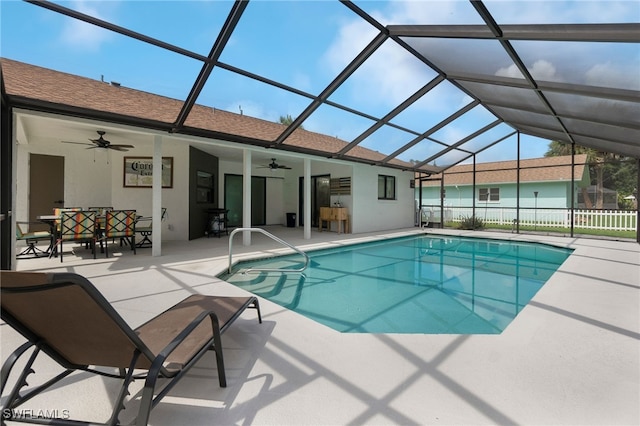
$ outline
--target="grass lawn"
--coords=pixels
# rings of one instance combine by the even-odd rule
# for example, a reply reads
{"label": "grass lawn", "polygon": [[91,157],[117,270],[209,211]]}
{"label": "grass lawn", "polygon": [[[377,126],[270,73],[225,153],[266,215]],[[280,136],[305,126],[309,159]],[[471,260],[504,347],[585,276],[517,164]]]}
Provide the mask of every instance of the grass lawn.
{"label": "grass lawn", "polygon": [[[611,230],[589,229],[574,227],[574,235],[583,235],[600,236],[613,238],[636,239],[636,231],[621,231]],[[570,235],[570,228],[562,227],[557,227],[529,226],[521,225],[519,228],[520,232],[556,233],[564,235]],[[510,225],[484,224],[484,230],[504,230],[513,231],[512,226]],[[450,222],[446,224],[446,227],[455,228],[459,228],[457,223]]]}

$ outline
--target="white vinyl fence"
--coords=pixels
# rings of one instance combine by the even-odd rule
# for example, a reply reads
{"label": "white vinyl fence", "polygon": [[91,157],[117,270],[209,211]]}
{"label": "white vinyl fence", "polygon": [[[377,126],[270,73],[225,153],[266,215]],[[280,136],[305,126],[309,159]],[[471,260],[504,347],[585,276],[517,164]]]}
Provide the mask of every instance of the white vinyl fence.
{"label": "white vinyl fence", "polygon": [[[574,209],[574,228],[625,231],[636,231],[637,216],[635,211],[619,210],[584,210]],[[571,216],[570,209],[530,209],[520,208],[519,226],[531,226],[569,228],[571,224]],[[515,208],[486,208],[482,206],[477,206],[474,214],[486,224],[492,224],[512,226],[517,216]],[[444,210],[444,222],[459,222],[466,217],[471,217],[473,213],[473,208],[466,208],[446,206]],[[440,223],[440,208],[433,206],[423,206],[421,215],[417,213],[417,217],[422,217],[422,222]]]}

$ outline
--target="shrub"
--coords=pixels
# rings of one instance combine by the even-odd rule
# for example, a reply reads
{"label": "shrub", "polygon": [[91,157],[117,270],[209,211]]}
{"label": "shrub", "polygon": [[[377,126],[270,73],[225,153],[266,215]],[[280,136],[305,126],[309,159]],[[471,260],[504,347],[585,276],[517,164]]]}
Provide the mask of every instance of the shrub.
{"label": "shrub", "polygon": [[459,224],[459,228],[465,230],[480,230],[484,229],[484,225],[483,220],[479,218],[474,216],[465,216],[461,218]]}

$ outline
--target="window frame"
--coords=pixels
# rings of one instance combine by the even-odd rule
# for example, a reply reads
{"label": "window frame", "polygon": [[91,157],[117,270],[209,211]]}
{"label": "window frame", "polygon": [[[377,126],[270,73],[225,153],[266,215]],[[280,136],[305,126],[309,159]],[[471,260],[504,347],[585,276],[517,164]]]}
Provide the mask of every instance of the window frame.
{"label": "window frame", "polygon": [[[477,199],[478,202],[493,203],[500,203],[500,187],[481,187],[483,188],[478,188],[478,192]],[[483,199],[483,195],[486,196],[486,199]]]}
{"label": "window frame", "polygon": [[[396,177],[391,175],[386,175],[378,174],[378,200],[397,200],[396,187]],[[383,184],[383,191],[384,196],[382,197],[380,196],[381,190],[381,177]],[[390,197],[388,194],[390,188],[393,192]]]}

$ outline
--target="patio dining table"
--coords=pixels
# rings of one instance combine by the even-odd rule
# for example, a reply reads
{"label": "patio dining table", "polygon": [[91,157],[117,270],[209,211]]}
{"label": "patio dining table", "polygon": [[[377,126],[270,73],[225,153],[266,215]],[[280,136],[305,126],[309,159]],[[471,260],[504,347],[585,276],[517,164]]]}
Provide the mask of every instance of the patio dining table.
{"label": "patio dining table", "polygon": [[56,215],[41,215],[36,217],[37,220],[44,223],[48,225],[50,229],[51,238],[50,243],[48,247],[45,252],[49,254],[49,257],[51,257],[55,250],[57,253],[57,249],[55,243],[57,239],[57,233],[56,220],[60,220],[60,216]]}

